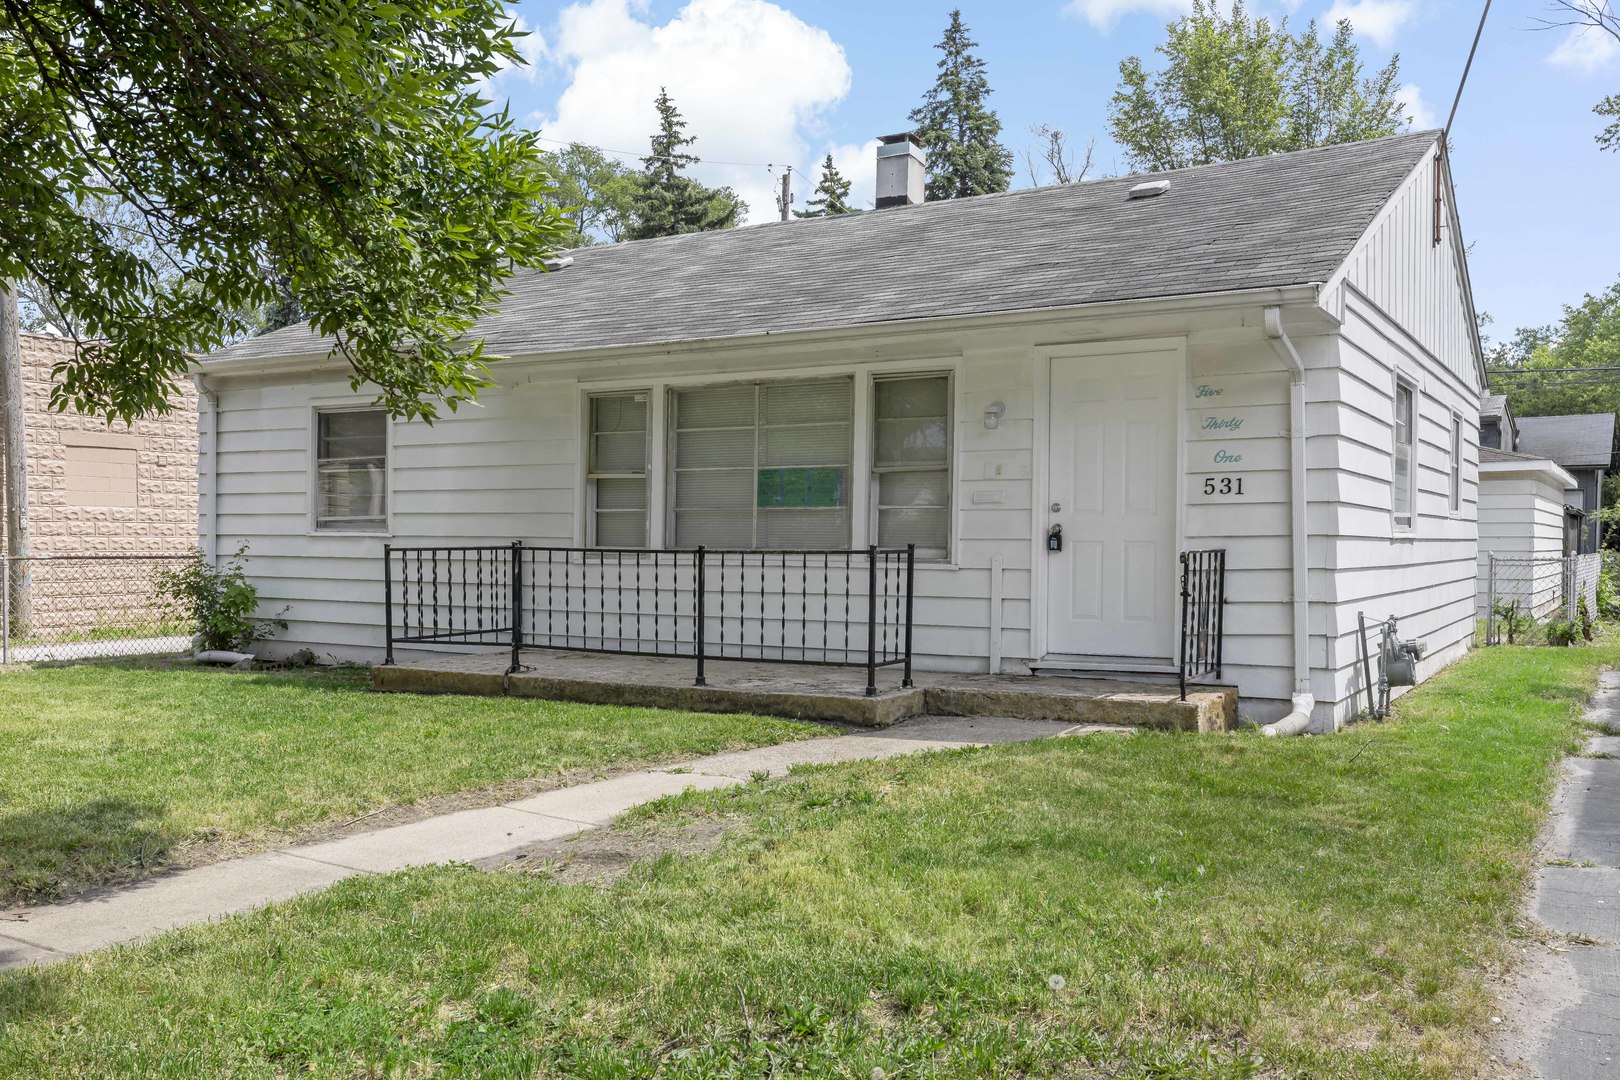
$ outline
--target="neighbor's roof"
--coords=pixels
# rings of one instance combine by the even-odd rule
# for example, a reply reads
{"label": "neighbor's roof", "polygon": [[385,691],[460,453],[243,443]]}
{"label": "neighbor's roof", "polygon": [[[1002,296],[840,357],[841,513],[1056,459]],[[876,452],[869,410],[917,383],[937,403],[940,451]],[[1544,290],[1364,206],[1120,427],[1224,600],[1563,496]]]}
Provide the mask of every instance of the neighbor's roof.
{"label": "neighbor's roof", "polygon": [[1503,451],[1482,445],[1479,449],[1479,462],[1482,478],[1495,474],[1516,475],[1530,470],[1546,474],[1566,489],[1577,486],[1577,481],[1560,465],[1544,456]]}
{"label": "neighbor's roof", "polygon": [[1502,417],[1505,412],[1507,399],[1505,395],[1485,395],[1481,400],[1480,413],[1482,417]]}
{"label": "neighbor's roof", "polygon": [[[584,349],[716,339],[1321,283],[1337,270],[1394,191],[1434,146],[1436,132],[1420,132],[1152,175],[1171,184],[1162,196],[1132,200],[1126,194],[1141,178],[1126,177],[860,213],[587,248],[573,252],[573,263],[552,273],[519,271],[500,310],[474,327],[492,355],[517,356]],[[329,346],[301,325],[233,344],[210,359],[246,359],[324,354]]]}
{"label": "neighbor's roof", "polygon": [[1516,418],[1519,452],[1552,459],[1564,467],[1610,467],[1614,456],[1616,416],[1612,413]]}

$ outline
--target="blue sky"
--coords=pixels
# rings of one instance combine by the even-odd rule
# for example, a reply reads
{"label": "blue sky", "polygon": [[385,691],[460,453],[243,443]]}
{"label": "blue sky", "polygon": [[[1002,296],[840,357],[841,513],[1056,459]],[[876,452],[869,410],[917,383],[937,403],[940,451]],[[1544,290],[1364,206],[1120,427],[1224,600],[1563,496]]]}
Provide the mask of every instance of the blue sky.
{"label": "blue sky", "polygon": [[[823,156],[831,152],[866,200],[872,185],[872,138],[908,127],[906,115],[930,84],[950,4],[889,0],[586,0],[568,5],[523,0],[511,8],[532,35],[525,44],[533,64],[498,75],[491,89],[542,135],[639,153],[653,125],[652,96],[666,83],[699,139],[695,151],[711,160],[695,172],[708,183],[732,183],[750,200],[756,222],[773,215],[774,166],[793,164],[801,203]],[[1495,318],[1494,334],[1556,319],[1563,305],[1620,279],[1620,155],[1600,152],[1592,140],[1602,123],[1590,110],[1607,93],[1620,91],[1620,47],[1597,35],[1533,29],[1547,8],[1538,0],[1496,2],[1453,133],[1453,160],[1477,303]],[[1097,164],[1104,173],[1124,171],[1125,164],[1106,134],[1106,116],[1121,57],[1150,56],[1167,22],[1188,0],[1046,0],[969,3],[960,6],[986,61],[1006,144],[1018,154],[1033,143],[1032,124],[1062,128],[1079,146],[1095,135]],[[1250,9],[1296,20],[1350,17],[1370,67],[1399,52],[1408,105],[1422,127],[1444,122],[1478,17],[1479,4],[1437,0],[1265,0]]]}

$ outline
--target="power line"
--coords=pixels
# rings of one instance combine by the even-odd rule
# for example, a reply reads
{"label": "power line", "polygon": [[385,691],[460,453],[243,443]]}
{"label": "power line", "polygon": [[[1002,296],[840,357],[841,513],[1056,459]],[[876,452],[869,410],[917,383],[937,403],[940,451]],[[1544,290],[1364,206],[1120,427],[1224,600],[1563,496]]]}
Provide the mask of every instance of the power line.
{"label": "power line", "polygon": [[[667,161],[680,159],[684,160],[691,155],[655,155],[639,152],[607,148],[576,140],[561,140],[537,136],[537,140],[561,146],[581,145],[590,147],[602,153],[641,160],[654,160]],[[694,163],[742,167],[754,167],[772,169],[782,168],[788,171],[797,171],[795,166],[781,163],[727,161],[703,157],[697,157]]]}
{"label": "power line", "polygon": [[1484,29],[1491,5],[1491,0],[1486,0],[1478,26],[1470,50],[1443,133],[1443,139],[1449,139],[1449,133],[1455,118],[1460,102]]}

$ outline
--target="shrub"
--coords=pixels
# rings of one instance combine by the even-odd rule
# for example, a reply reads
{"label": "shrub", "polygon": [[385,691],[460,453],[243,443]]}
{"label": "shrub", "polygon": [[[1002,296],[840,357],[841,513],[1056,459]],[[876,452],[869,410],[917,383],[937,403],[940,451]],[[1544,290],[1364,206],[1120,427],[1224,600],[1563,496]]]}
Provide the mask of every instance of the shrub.
{"label": "shrub", "polygon": [[1530,635],[1536,625],[1534,618],[1520,610],[1519,601],[1498,600],[1493,607],[1493,614],[1500,624],[1501,632],[1505,632],[1506,643],[1510,645],[1518,643],[1516,639]]}
{"label": "shrub", "polygon": [[166,613],[195,627],[198,649],[205,651],[239,651],[286,628],[285,607],[276,617],[262,618],[255,615],[259,605],[258,591],[245,575],[245,542],[223,566],[214,566],[200,552],[178,568],[159,573],[160,603]]}
{"label": "shrub", "polygon": [[1602,556],[1601,566],[1597,587],[1597,617],[1603,621],[1620,619],[1620,554],[1606,551]]}
{"label": "shrub", "polygon": [[1547,643],[1554,646],[1571,646],[1582,636],[1580,626],[1572,620],[1558,619],[1547,622],[1544,629]]}

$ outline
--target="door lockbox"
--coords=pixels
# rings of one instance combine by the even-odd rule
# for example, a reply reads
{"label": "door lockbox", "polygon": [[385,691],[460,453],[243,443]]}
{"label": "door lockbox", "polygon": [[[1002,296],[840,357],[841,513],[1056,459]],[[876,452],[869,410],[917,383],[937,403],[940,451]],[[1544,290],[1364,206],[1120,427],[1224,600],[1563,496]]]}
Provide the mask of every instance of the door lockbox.
{"label": "door lockbox", "polygon": [[1063,549],[1062,525],[1053,525],[1049,530],[1047,541],[1047,547],[1049,552],[1061,552]]}

